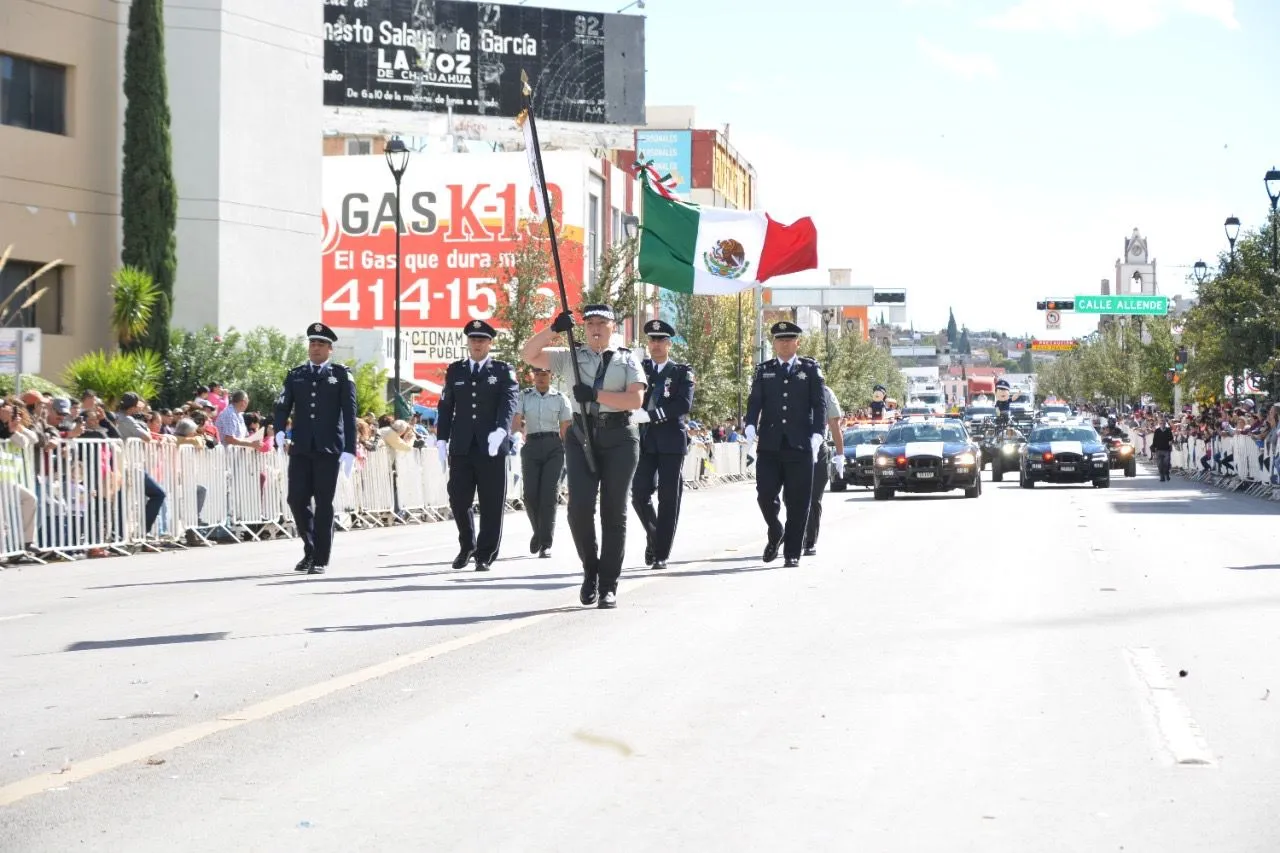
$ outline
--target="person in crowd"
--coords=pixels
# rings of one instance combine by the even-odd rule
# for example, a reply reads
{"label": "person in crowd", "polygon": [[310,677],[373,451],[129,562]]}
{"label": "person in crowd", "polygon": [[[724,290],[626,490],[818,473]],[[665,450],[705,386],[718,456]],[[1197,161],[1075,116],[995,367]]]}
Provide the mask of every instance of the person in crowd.
{"label": "person in crowd", "polygon": [[524,435],[524,443],[520,451],[523,504],[531,526],[530,553],[536,553],[541,558],[547,558],[553,543],[556,519],[558,487],[565,460],[564,437],[573,419],[569,399],[551,384],[551,371],[536,367],[533,371],[533,386],[524,388],[519,398],[512,429]]}

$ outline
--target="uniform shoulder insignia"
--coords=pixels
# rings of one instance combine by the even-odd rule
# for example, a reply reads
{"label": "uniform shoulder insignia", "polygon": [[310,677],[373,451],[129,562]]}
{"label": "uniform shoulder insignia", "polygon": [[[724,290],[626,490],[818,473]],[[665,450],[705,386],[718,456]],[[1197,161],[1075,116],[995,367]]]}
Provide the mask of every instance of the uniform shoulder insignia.
{"label": "uniform shoulder insignia", "polygon": [[460,359],[453,362],[449,365],[451,367],[460,366],[464,364],[469,359]]}
{"label": "uniform shoulder insignia", "polygon": [[507,363],[499,360],[493,359],[490,363],[496,368],[501,369],[505,369],[509,367]]}

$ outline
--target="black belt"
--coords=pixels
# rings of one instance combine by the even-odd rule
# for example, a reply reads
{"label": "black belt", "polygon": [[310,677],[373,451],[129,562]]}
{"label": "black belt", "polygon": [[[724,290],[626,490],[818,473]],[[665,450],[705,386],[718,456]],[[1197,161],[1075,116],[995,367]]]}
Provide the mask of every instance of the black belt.
{"label": "black belt", "polygon": [[592,416],[585,416],[578,414],[574,415],[575,420],[587,422],[599,427],[625,427],[630,425],[630,412],[610,412]]}
{"label": "black belt", "polygon": [[527,434],[527,440],[531,441],[535,439],[553,437],[559,439],[560,437],[560,433],[556,431],[543,431]]}

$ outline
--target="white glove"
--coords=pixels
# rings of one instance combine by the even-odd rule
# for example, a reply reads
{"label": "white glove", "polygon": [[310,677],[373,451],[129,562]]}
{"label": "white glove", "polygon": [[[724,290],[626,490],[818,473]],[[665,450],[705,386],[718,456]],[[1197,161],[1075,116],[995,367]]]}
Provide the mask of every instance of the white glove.
{"label": "white glove", "polygon": [[447,467],[448,447],[448,441],[438,441],[436,446],[439,459],[442,468]]}
{"label": "white glove", "polygon": [[340,465],[343,476],[350,478],[353,472],[356,458],[352,453],[343,452],[340,457]]}
{"label": "white glove", "polygon": [[507,430],[499,428],[491,432],[488,437],[488,451],[490,456],[496,456],[500,445],[507,435]]}
{"label": "white glove", "polygon": [[838,475],[843,476],[845,465],[845,457],[842,455],[837,455],[834,460],[835,467]]}
{"label": "white glove", "polygon": [[818,461],[819,451],[824,441],[824,436],[817,434],[811,436],[811,444],[813,460],[815,463]]}
{"label": "white glove", "polygon": [[642,424],[651,422],[650,416],[647,410],[642,409],[632,410],[631,417],[631,424]]}
{"label": "white glove", "polygon": [[754,425],[747,425],[745,428],[745,435],[748,445],[756,442],[756,429]]}

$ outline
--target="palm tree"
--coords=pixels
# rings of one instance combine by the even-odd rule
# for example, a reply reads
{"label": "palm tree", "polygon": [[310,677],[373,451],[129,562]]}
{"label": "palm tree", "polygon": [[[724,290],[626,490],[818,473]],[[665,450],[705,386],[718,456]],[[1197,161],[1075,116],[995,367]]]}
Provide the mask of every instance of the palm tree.
{"label": "palm tree", "polygon": [[151,274],[137,267],[125,266],[113,273],[113,305],[111,325],[122,350],[129,351],[140,347],[142,338],[147,331],[154,308],[161,294]]}

